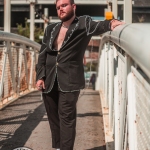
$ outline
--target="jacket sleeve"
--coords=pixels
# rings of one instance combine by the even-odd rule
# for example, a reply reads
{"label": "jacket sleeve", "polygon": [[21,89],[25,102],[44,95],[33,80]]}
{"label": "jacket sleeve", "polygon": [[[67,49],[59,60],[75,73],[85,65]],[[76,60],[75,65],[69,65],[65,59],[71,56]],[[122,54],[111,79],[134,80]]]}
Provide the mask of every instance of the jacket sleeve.
{"label": "jacket sleeve", "polygon": [[89,16],[86,16],[85,21],[85,23],[87,35],[91,35],[91,36],[95,35],[99,35],[104,33],[108,31],[111,31],[111,27],[110,24],[111,20],[106,20],[97,22],[92,20],[93,19]]}
{"label": "jacket sleeve", "polygon": [[36,81],[38,81],[40,79],[44,79],[45,77],[45,68],[46,60],[47,52],[46,51],[47,47],[47,43],[46,45],[47,41],[47,28],[46,28],[42,42],[42,43],[39,54],[38,59],[38,63],[36,65]]}

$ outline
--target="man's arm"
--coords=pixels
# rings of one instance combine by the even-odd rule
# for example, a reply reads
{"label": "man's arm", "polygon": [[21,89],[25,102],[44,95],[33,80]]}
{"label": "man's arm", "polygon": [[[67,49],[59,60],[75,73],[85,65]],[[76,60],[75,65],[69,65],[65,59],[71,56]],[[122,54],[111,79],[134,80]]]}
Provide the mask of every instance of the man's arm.
{"label": "man's arm", "polygon": [[38,59],[38,63],[36,65],[36,82],[37,80],[36,86],[38,90],[46,89],[45,88],[44,80],[45,76],[45,68],[46,60],[47,52],[46,54],[47,44],[46,46],[47,40],[47,30],[46,28],[42,42],[42,44],[39,54]]}
{"label": "man's arm", "polygon": [[86,32],[87,30],[87,35],[91,35],[91,36],[95,35],[99,35],[104,33],[108,31],[111,31],[117,26],[124,24],[124,23],[120,21],[115,19],[111,20],[107,20],[96,22],[92,20],[90,16],[86,16],[85,20]]}

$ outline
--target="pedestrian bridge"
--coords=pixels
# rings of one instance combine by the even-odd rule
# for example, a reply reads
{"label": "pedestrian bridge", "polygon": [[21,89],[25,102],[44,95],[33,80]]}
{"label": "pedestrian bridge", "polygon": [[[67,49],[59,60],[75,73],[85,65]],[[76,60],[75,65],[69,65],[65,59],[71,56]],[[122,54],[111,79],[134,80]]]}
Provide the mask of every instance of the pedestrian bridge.
{"label": "pedestrian bridge", "polygon": [[[149,120],[150,116],[150,46],[150,24],[127,24],[117,27],[113,32],[109,32],[103,35],[99,49],[99,62],[97,79],[96,84],[96,89],[100,94],[100,100],[102,105],[96,105],[102,107],[102,114],[94,113],[97,116],[103,116],[105,137],[106,146],[107,150],[150,150],[150,137],[149,133],[150,129],[150,124]],[[0,122],[1,127],[5,125],[3,121],[7,121],[10,115],[14,115],[18,111],[19,113],[21,108],[13,110],[14,109],[9,109],[14,103],[19,106],[22,105],[22,112],[29,107],[20,102],[16,103],[18,99],[26,98],[30,99],[33,98],[40,100],[40,93],[34,94],[36,90],[35,85],[35,65],[37,61],[40,45],[26,38],[13,34],[0,31],[0,110],[1,108],[0,118],[4,118]],[[8,131],[5,137],[9,142],[12,137],[17,140],[11,133],[11,128],[7,127],[12,123],[8,121],[6,124]],[[44,116],[40,106],[35,109],[41,118]],[[93,92],[85,91],[81,91],[81,95],[93,95]],[[104,147],[94,146],[92,150],[101,149]],[[30,144],[34,144],[39,141],[34,142],[34,134]],[[29,115],[29,119],[34,119],[34,115]],[[0,130],[0,136],[5,134]],[[81,147],[77,150],[82,150],[85,148]],[[28,113],[32,113],[32,109],[30,109]],[[10,114],[4,114],[5,110]],[[86,116],[91,115],[87,111]],[[22,128],[25,132],[28,128]],[[34,125],[30,129],[34,130]],[[20,140],[25,139],[20,136]],[[12,144],[6,143],[11,147]],[[36,103],[32,102],[29,103],[34,103],[34,108]],[[79,116],[84,117],[81,113]],[[26,115],[22,115],[22,117],[26,117]],[[40,141],[43,137],[40,139],[35,139]],[[84,137],[86,139],[88,135]],[[4,144],[5,142],[0,142]],[[25,103],[27,103],[26,99]],[[16,121],[17,117],[15,117]]]}

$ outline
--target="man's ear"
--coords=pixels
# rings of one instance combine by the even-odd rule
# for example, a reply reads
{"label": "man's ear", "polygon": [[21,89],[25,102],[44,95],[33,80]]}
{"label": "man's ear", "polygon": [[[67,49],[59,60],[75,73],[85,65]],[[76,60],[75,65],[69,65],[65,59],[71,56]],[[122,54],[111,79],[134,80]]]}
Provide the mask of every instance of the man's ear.
{"label": "man's ear", "polygon": [[74,11],[76,10],[76,4],[72,4]]}

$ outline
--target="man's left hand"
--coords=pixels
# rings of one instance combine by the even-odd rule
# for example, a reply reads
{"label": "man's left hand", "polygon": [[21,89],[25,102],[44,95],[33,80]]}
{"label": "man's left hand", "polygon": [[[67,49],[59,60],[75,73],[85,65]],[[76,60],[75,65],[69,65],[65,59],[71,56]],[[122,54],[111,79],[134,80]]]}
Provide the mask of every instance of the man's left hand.
{"label": "man's left hand", "polygon": [[114,20],[116,19],[113,20],[109,23],[111,23],[111,30],[114,30],[114,28],[120,25],[126,24],[125,23],[118,20]]}

